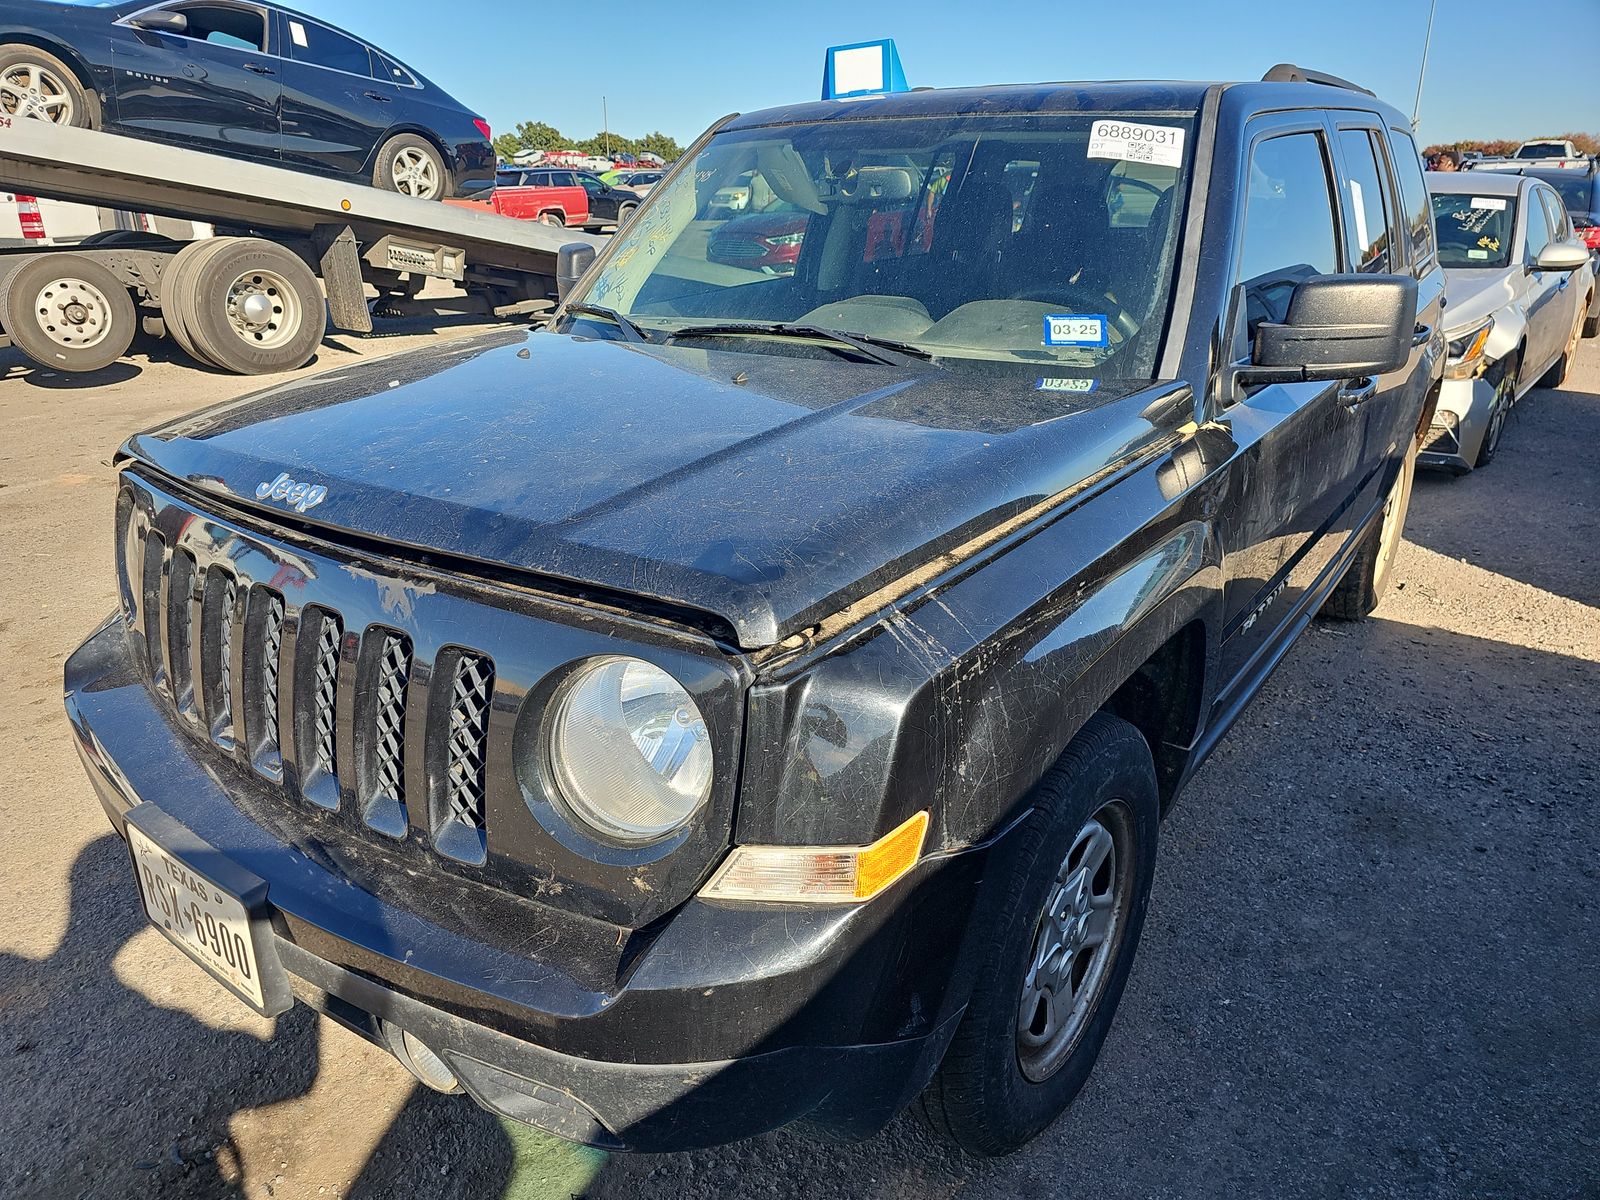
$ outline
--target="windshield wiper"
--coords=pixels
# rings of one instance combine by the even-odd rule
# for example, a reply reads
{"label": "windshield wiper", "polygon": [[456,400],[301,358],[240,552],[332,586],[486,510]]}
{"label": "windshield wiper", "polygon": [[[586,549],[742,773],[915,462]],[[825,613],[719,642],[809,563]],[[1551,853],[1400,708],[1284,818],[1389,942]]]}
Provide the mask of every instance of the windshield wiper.
{"label": "windshield wiper", "polygon": [[848,347],[864,358],[886,365],[903,365],[903,359],[907,357],[929,362],[934,356],[929,351],[907,343],[852,331],[843,331],[802,323],[770,322],[730,322],[683,327],[667,334],[668,342],[687,337],[736,336],[740,335],[794,337],[831,341]]}
{"label": "windshield wiper", "polygon": [[580,313],[597,316],[612,321],[623,331],[626,339],[631,342],[649,343],[650,339],[632,319],[612,308],[580,302],[567,305],[565,312],[570,313]]}

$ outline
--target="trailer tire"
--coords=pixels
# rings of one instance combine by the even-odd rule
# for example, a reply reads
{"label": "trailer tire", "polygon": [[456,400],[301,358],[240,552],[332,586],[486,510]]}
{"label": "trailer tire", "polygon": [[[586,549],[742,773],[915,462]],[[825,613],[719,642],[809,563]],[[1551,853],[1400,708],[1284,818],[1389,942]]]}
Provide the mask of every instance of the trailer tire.
{"label": "trailer tire", "polygon": [[374,166],[373,184],[379,188],[425,200],[442,200],[450,196],[450,180],[442,157],[436,148],[423,137],[413,134],[402,134],[389,139],[380,149]]}
{"label": "trailer tire", "polygon": [[195,343],[188,330],[190,288],[187,281],[194,265],[199,258],[211,255],[224,239],[206,239],[188,243],[169,261],[161,281],[161,311],[166,335],[191,358],[202,366],[219,367]]}
{"label": "trailer tire", "polygon": [[39,365],[74,373],[100,370],[118,360],[128,348],[138,327],[137,313],[127,287],[110,271],[92,260],[68,253],[51,253],[32,258],[10,274],[0,286],[0,318],[14,345]]}
{"label": "trailer tire", "polygon": [[32,45],[20,43],[0,44],[0,84],[10,85],[0,88],[0,115],[16,118],[37,118],[52,124],[94,129],[99,127],[100,112],[97,95],[82,83],[73,68],[58,57]]}
{"label": "trailer tire", "polygon": [[223,369],[238,374],[266,374],[296,369],[310,360],[326,331],[327,305],[315,275],[297,255],[269,241],[251,238],[229,238],[220,240],[208,255],[197,256],[183,276],[183,293],[180,298],[186,332],[205,357]]}

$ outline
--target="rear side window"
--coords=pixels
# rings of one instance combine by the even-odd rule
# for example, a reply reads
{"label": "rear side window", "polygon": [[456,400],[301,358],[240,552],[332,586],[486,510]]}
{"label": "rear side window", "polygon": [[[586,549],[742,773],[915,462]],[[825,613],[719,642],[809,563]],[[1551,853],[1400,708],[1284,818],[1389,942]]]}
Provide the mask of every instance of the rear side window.
{"label": "rear side window", "polygon": [[1433,251],[1434,231],[1426,187],[1414,142],[1408,134],[1391,128],[1388,132],[1390,150],[1402,197],[1404,210],[1404,222],[1409,232],[1412,262],[1422,262]]}
{"label": "rear side window", "polygon": [[550,172],[531,172],[523,175],[523,186],[529,186],[548,187],[552,185]]}
{"label": "rear side window", "polygon": [[409,87],[419,87],[418,82],[412,74],[393,60],[375,50],[371,50],[372,73],[375,78],[386,79],[398,86]]}
{"label": "rear side window", "polygon": [[1341,153],[1348,175],[1343,181],[1346,203],[1346,228],[1354,270],[1366,273],[1389,273],[1404,263],[1392,264],[1388,194],[1376,149],[1368,132],[1362,129],[1341,130],[1338,135]]}
{"label": "rear side window", "polygon": [[364,44],[324,26],[291,17],[287,18],[291,56],[295,61],[363,76],[370,76],[372,65],[367,48]]}
{"label": "rear side window", "polygon": [[568,171],[564,172],[554,172],[552,177],[554,185],[560,187],[574,187],[579,186],[575,173]]}
{"label": "rear side window", "polygon": [[1330,174],[1322,140],[1315,132],[1280,135],[1257,143],[1251,153],[1237,282],[1245,287],[1250,332],[1262,321],[1284,321],[1294,289],[1301,282],[1316,275],[1337,272],[1339,260]]}

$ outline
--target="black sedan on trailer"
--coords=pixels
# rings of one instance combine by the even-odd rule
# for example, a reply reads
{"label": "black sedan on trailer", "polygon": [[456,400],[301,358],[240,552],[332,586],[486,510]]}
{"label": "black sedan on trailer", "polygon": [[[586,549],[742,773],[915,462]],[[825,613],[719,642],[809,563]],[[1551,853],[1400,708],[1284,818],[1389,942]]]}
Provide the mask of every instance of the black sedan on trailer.
{"label": "black sedan on trailer", "polygon": [[350,179],[425,199],[439,199],[492,183],[495,159],[486,122],[422,76],[370,44],[290,9],[239,0],[124,0],[120,2],[0,0],[0,119],[32,118],[168,142]]}

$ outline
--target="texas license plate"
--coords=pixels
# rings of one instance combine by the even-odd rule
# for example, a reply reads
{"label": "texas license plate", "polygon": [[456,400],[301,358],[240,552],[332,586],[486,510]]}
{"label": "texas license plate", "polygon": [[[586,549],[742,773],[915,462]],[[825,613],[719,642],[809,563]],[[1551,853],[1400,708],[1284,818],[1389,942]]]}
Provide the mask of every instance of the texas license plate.
{"label": "texas license plate", "polygon": [[279,990],[263,984],[262,955],[256,949],[253,919],[243,900],[158,843],[129,820],[126,829],[140,893],[149,919],[172,941],[258,1011],[268,1011],[269,993]]}

